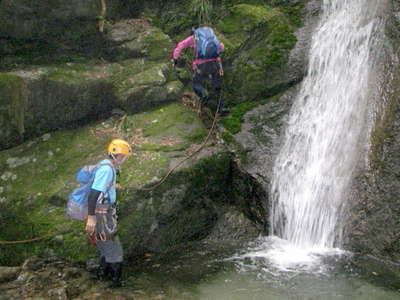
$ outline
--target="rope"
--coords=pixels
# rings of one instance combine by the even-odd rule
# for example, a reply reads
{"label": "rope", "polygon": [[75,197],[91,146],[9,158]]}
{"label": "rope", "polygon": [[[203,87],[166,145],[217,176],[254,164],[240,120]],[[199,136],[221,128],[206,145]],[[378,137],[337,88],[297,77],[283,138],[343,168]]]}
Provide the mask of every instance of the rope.
{"label": "rope", "polygon": [[6,245],[19,244],[32,242],[42,240],[47,238],[53,235],[53,234],[48,233],[48,234],[38,237],[30,239],[25,240],[13,241],[0,241],[0,245]]}
{"label": "rope", "polygon": [[174,171],[186,161],[193,157],[196,154],[202,150],[208,141],[211,135],[214,130],[216,123],[220,106],[222,98],[222,89],[221,89],[219,97],[219,99],[216,111],[214,117],[212,125],[205,140],[203,142],[198,149],[197,149],[191,154],[184,159],[179,162],[174,168],[170,169],[164,177],[156,184],[148,188],[136,188],[136,190],[146,191],[150,191],[153,190],[162,184]]}

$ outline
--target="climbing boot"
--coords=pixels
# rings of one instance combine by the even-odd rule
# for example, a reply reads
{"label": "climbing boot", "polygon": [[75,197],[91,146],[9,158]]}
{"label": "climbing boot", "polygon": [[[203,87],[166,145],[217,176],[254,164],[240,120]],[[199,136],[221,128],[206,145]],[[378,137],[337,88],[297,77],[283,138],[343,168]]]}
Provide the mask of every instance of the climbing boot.
{"label": "climbing boot", "polygon": [[122,286],[121,278],[122,274],[122,263],[111,263],[110,266],[111,281],[112,281],[111,285],[108,287],[113,288],[117,288]]}
{"label": "climbing boot", "polygon": [[99,266],[97,270],[96,276],[98,280],[107,280],[109,279],[111,274],[110,269],[110,264],[106,263],[105,257],[101,257]]}
{"label": "climbing boot", "polygon": [[225,115],[229,114],[230,110],[228,108],[224,107],[220,107],[219,109],[219,113],[221,116],[225,116]]}

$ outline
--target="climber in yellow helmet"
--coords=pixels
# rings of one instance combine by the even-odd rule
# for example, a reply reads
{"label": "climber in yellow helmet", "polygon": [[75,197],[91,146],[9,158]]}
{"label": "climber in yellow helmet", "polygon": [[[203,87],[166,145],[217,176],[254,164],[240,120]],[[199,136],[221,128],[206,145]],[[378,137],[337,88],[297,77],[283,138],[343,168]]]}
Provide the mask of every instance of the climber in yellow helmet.
{"label": "climber in yellow helmet", "polygon": [[123,250],[117,232],[116,199],[116,176],[118,168],[132,152],[131,146],[126,141],[119,139],[113,139],[108,146],[108,158],[104,159],[98,163],[99,167],[96,171],[88,198],[88,217],[86,223],[86,230],[91,236],[100,254],[100,265],[97,273],[98,279],[104,279],[108,278],[112,280],[111,287],[117,287],[121,286],[121,280],[123,256]]}

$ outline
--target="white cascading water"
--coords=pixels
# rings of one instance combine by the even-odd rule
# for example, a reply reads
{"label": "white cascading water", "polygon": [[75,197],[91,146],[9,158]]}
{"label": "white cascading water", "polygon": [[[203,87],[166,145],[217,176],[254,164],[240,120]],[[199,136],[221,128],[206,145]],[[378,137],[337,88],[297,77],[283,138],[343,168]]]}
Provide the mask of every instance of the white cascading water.
{"label": "white cascading water", "polygon": [[[323,251],[338,245],[338,233],[336,229],[340,223],[341,209],[346,199],[348,190],[367,135],[368,127],[368,108],[373,90],[374,64],[377,46],[383,37],[383,23],[379,17],[379,1],[363,0],[323,0],[321,21],[313,35],[308,72],[291,110],[282,148],[275,162],[271,192],[273,205],[271,216],[272,233],[284,241],[291,251],[270,251],[269,255],[273,256],[272,260],[293,259],[293,253],[306,253]],[[306,259],[301,254],[299,260]]]}

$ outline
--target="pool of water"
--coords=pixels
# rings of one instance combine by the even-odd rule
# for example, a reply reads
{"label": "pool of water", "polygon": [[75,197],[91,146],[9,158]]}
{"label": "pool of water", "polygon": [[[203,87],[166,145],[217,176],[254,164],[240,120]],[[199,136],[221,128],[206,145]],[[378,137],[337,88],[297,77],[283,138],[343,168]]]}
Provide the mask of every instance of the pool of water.
{"label": "pool of water", "polygon": [[[218,245],[194,244],[190,247],[179,249],[170,253],[167,257],[160,258],[149,256],[145,264],[129,267],[125,282],[125,289],[129,289],[141,299],[209,300],[341,300],[345,299],[358,300],[400,300],[400,283],[395,279],[389,280],[382,274],[375,272],[369,274],[361,273],[351,254],[343,251],[335,251],[328,253],[311,255],[312,263],[306,258],[306,263],[290,267],[286,263],[283,267],[271,258],[270,251],[275,251],[271,241],[259,240],[238,249],[235,245]],[[287,257],[287,261],[293,261],[293,257]]]}

